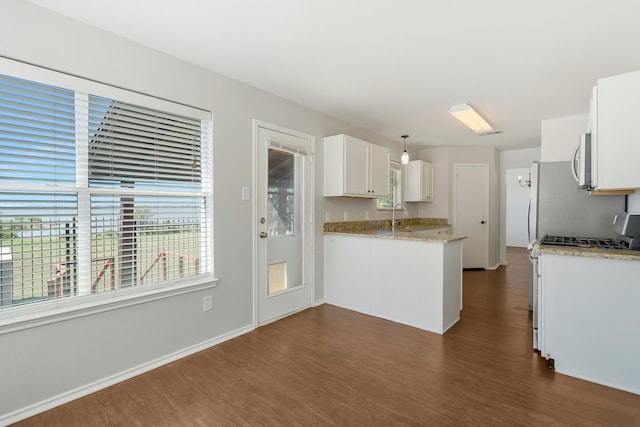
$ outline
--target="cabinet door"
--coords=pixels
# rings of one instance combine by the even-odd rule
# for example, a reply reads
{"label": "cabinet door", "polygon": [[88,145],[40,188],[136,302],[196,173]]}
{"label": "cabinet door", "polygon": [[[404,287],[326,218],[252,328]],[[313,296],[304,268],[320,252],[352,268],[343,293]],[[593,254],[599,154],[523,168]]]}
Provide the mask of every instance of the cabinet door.
{"label": "cabinet door", "polygon": [[353,138],[345,136],[344,147],[344,163],[343,163],[345,182],[344,183],[344,191],[345,195],[365,196],[370,196],[369,179],[368,173],[369,165],[369,157],[368,152],[370,144],[366,142]]}
{"label": "cabinet door", "polygon": [[412,160],[404,167],[405,185],[405,202],[419,202],[422,198],[421,190],[422,184],[422,161],[418,160]]}
{"label": "cabinet door", "polygon": [[371,251],[371,239],[347,236],[324,235],[324,269],[325,287],[324,291],[325,301],[330,304],[368,314],[370,310]]}
{"label": "cabinet door", "polygon": [[433,201],[433,164],[426,162],[422,162],[421,167],[421,201]]}
{"label": "cabinet door", "polygon": [[636,100],[640,97],[640,71],[598,80],[597,109],[597,188],[602,190],[617,189],[640,188],[640,176],[637,164],[640,153],[640,128],[638,121],[640,110]]}
{"label": "cabinet door", "polygon": [[388,149],[374,145],[370,145],[370,194],[377,197],[389,197],[389,170],[390,154]]}
{"label": "cabinet door", "polygon": [[434,200],[433,181],[433,164],[420,160],[416,160],[414,161],[410,161],[405,170],[406,174],[405,185],[406,183],[405,194],[405,201],[410,202],[430,202]]}

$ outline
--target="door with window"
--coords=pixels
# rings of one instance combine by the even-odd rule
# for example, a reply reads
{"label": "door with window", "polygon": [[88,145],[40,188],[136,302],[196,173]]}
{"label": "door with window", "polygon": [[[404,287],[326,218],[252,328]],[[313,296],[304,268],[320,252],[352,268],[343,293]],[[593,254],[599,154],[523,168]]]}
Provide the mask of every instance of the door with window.
{"label": "door with window", "polygon": [[313,295],[312,280],[313,226],[312,193],[313,173],[312,153],[313,137],[259,123],[257,127],[257,233],[258,270],[257,297],[257,319],[260,326],[301,310],[310,306]]}

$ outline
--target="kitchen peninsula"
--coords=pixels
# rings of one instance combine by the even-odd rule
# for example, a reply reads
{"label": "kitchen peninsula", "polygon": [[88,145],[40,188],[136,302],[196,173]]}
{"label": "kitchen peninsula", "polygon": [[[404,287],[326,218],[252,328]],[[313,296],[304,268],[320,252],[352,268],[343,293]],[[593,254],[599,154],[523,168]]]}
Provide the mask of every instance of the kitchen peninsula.
{"label": "kitchen peninsula", "polygon": [[459,320],[462,307],[462,242],[465,237],[448,234],[449,227],[446,219],[413,219],[405,220],[392,231],[390,221],[362,221],[325,223],[323,227],[324,233],[324,265],[325,301],[330,304],[438,333],[443,334]]}

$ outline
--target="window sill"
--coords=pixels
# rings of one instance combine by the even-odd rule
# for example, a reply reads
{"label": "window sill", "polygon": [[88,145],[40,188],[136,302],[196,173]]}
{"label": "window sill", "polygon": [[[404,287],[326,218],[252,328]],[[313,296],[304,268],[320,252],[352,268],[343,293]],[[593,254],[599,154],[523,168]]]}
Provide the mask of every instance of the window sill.
{"label": "window sill", "polygon": [[212,288],[217,286],[218,278],[210,277],[195,283],[188,284],[154,285],[148,285],[142,288],[134,288],[120,289],[115,291],[92,295],[58,299],[19,307],[3,309],[0,313],[0,335],[68,320],[93,315],[104,312],[137,305]]}

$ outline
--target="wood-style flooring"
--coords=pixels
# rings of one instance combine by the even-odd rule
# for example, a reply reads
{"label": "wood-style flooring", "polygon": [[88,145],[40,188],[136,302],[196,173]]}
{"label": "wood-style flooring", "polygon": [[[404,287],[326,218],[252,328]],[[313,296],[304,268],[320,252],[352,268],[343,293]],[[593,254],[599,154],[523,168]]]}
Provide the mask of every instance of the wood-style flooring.
{"label": "wood-style flooring", "polygon": [[144,426],[392,426],[396,425],[461,426],[640,426],[640,396],[554,373],[532,348],[531,316],[527,308],[527,258],[525,249],[508,248],[508,266],[493,271],[473,270],[464,272],[464,307],[460,321],[443,336],[327,305],[307,310],[217,346],[23,421],[18,426],[80,426],[101,425]]}

